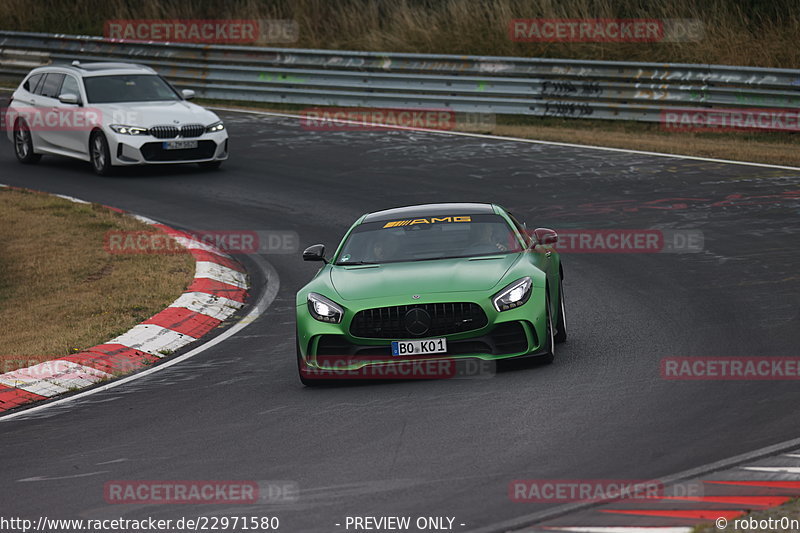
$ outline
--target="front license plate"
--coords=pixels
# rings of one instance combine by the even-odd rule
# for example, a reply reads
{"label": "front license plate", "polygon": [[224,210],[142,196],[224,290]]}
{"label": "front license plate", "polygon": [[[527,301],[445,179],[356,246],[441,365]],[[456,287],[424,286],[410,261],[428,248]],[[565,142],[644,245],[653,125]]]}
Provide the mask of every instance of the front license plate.
{"label": "front license plate", "polygon": [[198,142],[195,140],[191,141],[166,141],[162,143],[163,150],[173,150],[192,149],[198,147]]}
{"label": "front license plate", "polygon": [[446,338],[437,338],[435,339],[414,340],[402,341],[393,341],[391,344],[393,356],[415,355],[419,355],[443,353],[447,351]]}

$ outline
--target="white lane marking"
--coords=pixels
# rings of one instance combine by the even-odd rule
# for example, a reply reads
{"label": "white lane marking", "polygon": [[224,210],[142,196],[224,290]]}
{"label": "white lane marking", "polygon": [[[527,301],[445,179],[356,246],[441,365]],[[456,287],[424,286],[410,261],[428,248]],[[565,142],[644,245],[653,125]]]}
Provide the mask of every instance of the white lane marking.
{"label": "white lane marking", "polygon": [[280,285],[280,281],[276,270],[264,258],[253,254],[252,258],[263,272],[267,282],[264,293],[246,316],[221,334],[193,349],[186,353],[140,372],[95,388],[57,400],[32,406],[30,408],[0,417],[0,422],[5,422],[19,417],[23,417],[39,411],[87,397],[122,385],[164,370],[195,356],[213,347],[239,332],[253,322],[267,310],[277,295]]}
{"label": "white lane marking", "polygon": [[103,379],[111,377],[111,375],[100,370],[70,361],[58,359],[43,362],[29,367],[16,370],[0,375],[0,384],[18,388],[39,395],[49,397],[66,392],[73,388],[82,388],[93,384]]}
{"label": "white lane marking", "polygon": [[188,292],[183,294],[169,307],[176,307],[185,308],[191,311],[203,314],[219,320],[223,320],[232,314],[245,304],[230,299],[201,292]]}
{"label": "white lane marking", "polygon": [[106,461],[95,463],[95,464],[100,466],[101,465],[113,464],[118,463],[126,462],[129,460],[126,458],[121,458],[117,459]]}
{"label": "white lane marking", "polygon": [[688,533],[694,529],[690,527],[655,526],[651,527],[605,526],[589,526],[585,527],[578,526],[574,527],[541,527],[544,529],[555,531],[573,531],[577,533]]}
{"label": "white lane marking", "polygon": [[247,278],[246,274],[217,263],[206,261],[197,261],[194,278],[207,278],[245,289],[248,287]]}
{"label": "white lane marking", "polygon": [[790,453],[788,454],[783,454],[787,457],[794,458],[800,458],[800,454],[796,453]]}
{"label": "white lane marking", "polygon": [[18,482],[31,482],[46,481],[79,478],[93,476],[107,473],[110,471],[95,471],[97,472],[92,472],[76,474],[64,476],[55,476],[51,477],[47,476],[36,476],[15,480]]}
{"label": "white lane marking", "polygon": [[60,198],[65,199],[71,202],[82,204],[90,204],[90,202],[81,199],[66,195],[58,194],[52,194],[55,196]]}
{"label": "white lane marking", "polygon": [[159,357],[163,357],[166,354],[161,352],[174,351],[196,340],[195,338],[164,327],[152,324],[138,324],[122,335],[103,344],[119,344],[134,349],[146,352]]}
{"label": "white lane marking", "polygon": [[800,467],[741,467],[745,470],[762,472],[779,473],[800,474]]}
{"label": "white lane marking", "polygon": [[[800,171],[800,167],[787,166],[753,162],[731,160],[665,153],[618,148],[539,140],[485,134],[416,128],[412,127],[380,124],[368,124],[366,125],[391,129],[414,131],[487,139],[517,142],[574,148],[644,155],[669,158],[694,160],[708,162],[779,169],[785,170]],[[208,109],[222,111],[300,119],[306,118],[300,115],[285,113],[236,109],[216,106],[212,106]],[[341,119],[330,118],[331,121],[362,126],[366,123]]]}
{"label": "white lane marking", "polygon": [[136,214],[130,214],[130,216],[139,221],[146,224],[151,225],[157,224],[157,221],[154,220],[145,216]]}

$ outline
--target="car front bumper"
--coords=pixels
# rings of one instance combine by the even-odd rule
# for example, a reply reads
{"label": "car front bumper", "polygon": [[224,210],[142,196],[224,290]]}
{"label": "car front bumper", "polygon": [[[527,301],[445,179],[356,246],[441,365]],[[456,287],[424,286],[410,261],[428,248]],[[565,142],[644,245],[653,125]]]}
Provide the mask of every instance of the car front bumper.
{"label": "car front bumper", "polygon": [[[217,161],[225,161],[228,157],[228,136],[226,131],[204,134],[200,137],[169,139],[158,139],[150,135],[135,136],[118,134],[109,129],[105,130],[113,165],[118,166],[153,164],[188,163],[195,163]],[[197,141],[197,148],[170,150],[164,148],[166,142],[175,141]]]}
{"label": "car front bumper", "polygon": [[354,308],[345,306],[345,314],[340,324],[332,324],[318,321],[311,316],[306,305],[297,306],[297,328],[300,363],[310,369],[329,370],[357,370],[371,365],[475,358],[488,361],[539,355],[547,349],[547,322],[543,288],[534,288],[534,293],[527,303],[517,308],[499,313],[492,306],[488,296],[482,299],[464,298],[468,293],[448,293],[435,301],[428,298],[427,303],[473,302],[481,306],[487,318],[487,324],[480,328],[459,333],[425,336],[420,338],[447,338],[447,352],[438,354],[403,356],[392,356],[391,341],[406,340],[416,337],[404,336],[397,338],[363,338],[352,335],[351,328],[355,314],[361,310],[392,306],[414,306],[414,301],[386,302],[382,299],[379,306],[361,302]]}

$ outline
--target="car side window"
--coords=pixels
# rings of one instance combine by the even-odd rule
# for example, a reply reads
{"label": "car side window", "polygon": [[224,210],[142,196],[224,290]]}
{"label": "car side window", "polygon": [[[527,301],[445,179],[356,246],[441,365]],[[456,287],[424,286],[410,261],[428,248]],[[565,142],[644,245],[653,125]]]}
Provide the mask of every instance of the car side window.
{"label": "car side window", "polygon": [[39,79],[34,88],[33,89],[33,93],[37,95],[41,94],[42,87],[44,82],[46,78],[46,74],[42,74]]}
{"label": "car side window", "polygon": [[66,75],[58,73],[48,73],[43,83],[42,84],[40,92],[41,96],[52,98],[57,98],[60,93],[60,88]]}
{"label": "car side window", "polygon": [[27,79],[23,84],[22,88],[26,91],[33,94],[37,86],[44,74],[34,74]]}
{"label": "car side window", "polygon": [[70,75],[66,75],[64,79],[63,83],[59,92],[59,96],[66,94],[72,94],[76,96],[81,97],[79,86],[76,78]]}
{"label": "car side window", "polygon": [[37,95],[41,95],[43,87],[47,79],[48,73],[43,73],[45,74],[42,74],[38,82],[34,88],[33,93]]}

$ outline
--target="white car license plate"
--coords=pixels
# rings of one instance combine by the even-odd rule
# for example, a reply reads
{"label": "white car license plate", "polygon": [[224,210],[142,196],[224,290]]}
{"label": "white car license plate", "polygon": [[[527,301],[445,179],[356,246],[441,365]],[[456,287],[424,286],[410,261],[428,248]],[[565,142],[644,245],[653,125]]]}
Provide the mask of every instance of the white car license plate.
{"label": "white car license plate", "polygon": [[195,139],[191,141],[166,141],[162,143],[163,149],[166,150],[173,150],[192,149],[198,147],[198,143]]}
{"label": "white car license plate", "polygon": [[443,353],[447,351],[447,344],[445,338],[437,338],[435,339],[396,341],[391,342],[392,352],[393,356],[415,355],[419,355]]}

